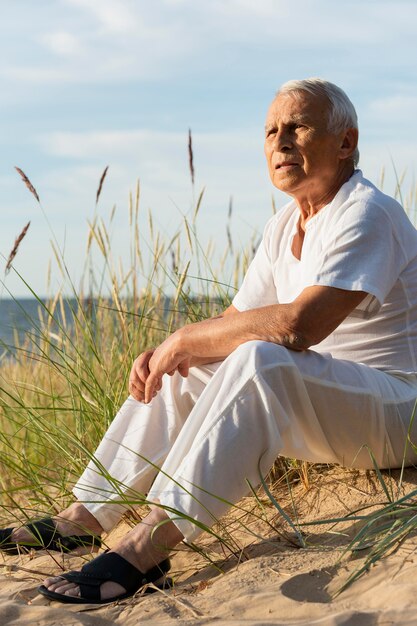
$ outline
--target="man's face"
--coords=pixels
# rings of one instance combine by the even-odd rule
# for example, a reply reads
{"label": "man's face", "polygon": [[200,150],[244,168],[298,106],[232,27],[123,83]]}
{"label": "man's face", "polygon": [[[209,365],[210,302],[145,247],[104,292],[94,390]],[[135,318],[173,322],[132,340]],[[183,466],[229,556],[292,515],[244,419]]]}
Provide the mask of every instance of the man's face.
{"label": "man's face", "polygon": [[344,153],[341,148],[343,141],[344,133],[330,134],[327,129],[329,110],[329,104],[326,98],[314,96],[306,92],[301,91],[294,94],[286,94],[278,95],[269,108],[266,121],[265,150],[271,180],[277,188],[300,200],[318,197],[337,183]]}

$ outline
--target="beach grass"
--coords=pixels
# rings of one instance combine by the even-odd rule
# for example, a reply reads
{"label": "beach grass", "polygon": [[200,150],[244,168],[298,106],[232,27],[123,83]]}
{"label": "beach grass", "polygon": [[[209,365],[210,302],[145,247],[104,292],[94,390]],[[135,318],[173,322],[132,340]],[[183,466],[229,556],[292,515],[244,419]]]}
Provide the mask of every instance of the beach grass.
{"label": "beach grass", "polygon": [[[127,395],[128,380],[131,364],[140,352],[161,342],[178,327],[217,314],[228,306],[249,264],[255,245],[253,239],[231,259],[230,242],[213,267],[214,247],[210,242],[204,250],[199,241],[196,223],[203,199],[203,191],[198,196],[189,217],[184,216],[176,232],[167,238],[156,230],[152,213],[147,216],[147,233],[139,228],[140,198],[139,183],[131,194],[127,214],[130,237],[130,265],[125,268],[112,256],[110,230],[114,214],[112,210],[107,222],[99,215],[98,204],[107,173],[107,167],[101,176],[96,196],[96,211],[87,226],[84,271],[79,285],[75,286],[58,243],[53,236],[52,254],[63,287],[48,299],[41,298],[20,275],[21,280],[38,304],[38,315],[26,321],[30,329],[23,341],[16,338],[13,346],[4,345],[0,369],[0,518],[2,525],[19,524],[45,514],[57,513],[73,500],[71,489],[88,462]],[[112,483],[122,501],[133,512],[147,503],[144,493],[123,495],[123,486]],[[27,231],[28,225],[15,242],[7,263],[7,270],[16,272],[12,263]],[[41,198],[25,173],[18,169],[23,181],[42,209]],[[210,531],[234,551],[236,546],[224,527],[220,536],[217,530]],[[220,279],[228,256],[230,284]]]}

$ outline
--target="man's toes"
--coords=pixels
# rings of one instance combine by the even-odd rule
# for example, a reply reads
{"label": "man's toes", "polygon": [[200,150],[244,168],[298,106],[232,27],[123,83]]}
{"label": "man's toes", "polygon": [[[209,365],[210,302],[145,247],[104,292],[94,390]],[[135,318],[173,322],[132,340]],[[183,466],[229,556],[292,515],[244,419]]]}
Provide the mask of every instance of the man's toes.
{"label": "man's toes", "polygon": [[79,596],[79,587],[73,583],[66,581],[62,581],[59,583],[57,583],[48,587],[48,590],[59,594],[66,595],[75,596]]}
{"label": "man's toes", "polygon": [[61,577],[52,577],[44,580],[44,585],[49,591],[63,594],[70,590],[74,589],[74,588],[78,590],[78,586],[71,582]]}
{"label": "man's toes", "polygon": [[74,596],[79,596],[79,587],[73,584],[68,584],[58,587],[52,591],[56,593],[63,595]]}
{"label": "man's toes", "polygon": [[11,541],[18,543],[28,542],[32,541],[32,542],[36,543],[36,539],[34,537],[26,528],[22,527],[23,528],[18,528],[14,529],[10,537]]}
{"label": "man's toes", "polygon": [[61,592],[65,595],[71,596],[74,597],[79,597],[80,595],[80,591],[78,586],[72,586],[72,587],[63,592]]}
{"label": "man's toes", "polygon": [[55,593],[77,597],[79,597],[80,593],[79,586],[71,582],[60,576],[56,577],[51,577],[44,580],[44,586],[50,591]]}
{"label": "man's toes", "polygon": [[60,582],[62,583],[65,579],[64,579],[61,577],[53,576],[55,577],[51,577],[44,580],[43,585],[48,589],[53,586]]}

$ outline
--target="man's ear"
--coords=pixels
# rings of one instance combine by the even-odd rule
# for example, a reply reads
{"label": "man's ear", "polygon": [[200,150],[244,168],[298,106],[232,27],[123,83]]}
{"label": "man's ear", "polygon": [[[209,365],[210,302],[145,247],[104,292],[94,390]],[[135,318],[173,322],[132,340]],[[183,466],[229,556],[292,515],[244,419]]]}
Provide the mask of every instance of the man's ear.
{"label": "man's ear", "polygon": [[350,128],[346,130],[344,135],[342,139],[342,143],[340,149],[339,156],[341,160],[351,157],[357,146],[358,142],[358,129],[354,128]]}

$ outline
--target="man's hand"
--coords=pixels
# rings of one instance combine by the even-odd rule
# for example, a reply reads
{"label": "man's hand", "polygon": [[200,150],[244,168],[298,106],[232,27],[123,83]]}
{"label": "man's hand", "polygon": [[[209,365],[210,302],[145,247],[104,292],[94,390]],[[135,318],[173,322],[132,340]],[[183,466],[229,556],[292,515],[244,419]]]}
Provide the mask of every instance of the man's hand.
{"label": "man's hand", "polygon": [[[183,377],[187,377],[191,365],[201,365],[214,362],[222,359],[227,355],[214,355],[206,354],[206,344],[208,337],[204,331],[201,337],[202,345],[195,355],[190,349],[184,349],[184,329],[175,332],[162,343],[158,348],[149,350],[139,355],[133,364],[129,380],[129,392],[137,401],[149,403],[162,386],[162,376],[166,373],[172,376],[177,370]],[[221,315],[211,318],[213,320],[238,312],[231,304]],[[192,326],[199,327],[199,323],[186,326],[190,330]]]}
{"label": "man's hand", "polygon": [[182,354],[177,351],[177,337],[175,332],[158,347],[144,352],[134,361],[129,378],[129,392],[135,399],[141,402],[149,403],[156,394],[162,388],[162,378],[165,373],[172,375],[177,371],[184,377],[188,376],[191,358],[190,355]]}
{"label": "man's hand", "polygon": [[132,366],[129,378],[129,393],[138,401],[143,402],[145,397],[145,387],[146,381],[149,375],[149,369],[148,364],[155,350],[153,349],[141,353],[135,360]]}
{"label": "man's hand", "polygon": [[144,402],[149,403],[156,394],[162,388],[162,378],[164,374],[172,375],[177,371],[184,377],[188,376],[191,359],[191,355],[180,351],[178,343],[178,333],[175,333],[169,337],[157,348],[153,352],[147,364],[149,373],[146,379],[144,394]]}

